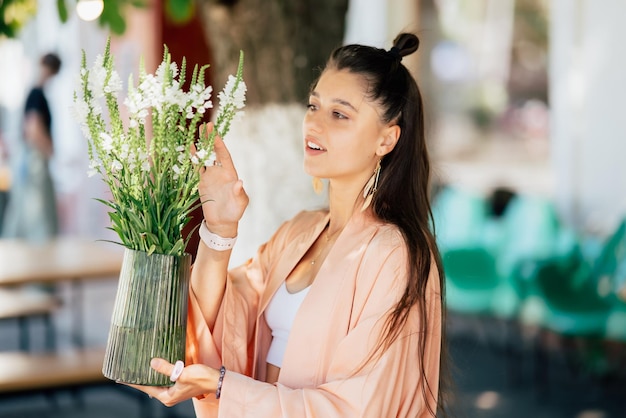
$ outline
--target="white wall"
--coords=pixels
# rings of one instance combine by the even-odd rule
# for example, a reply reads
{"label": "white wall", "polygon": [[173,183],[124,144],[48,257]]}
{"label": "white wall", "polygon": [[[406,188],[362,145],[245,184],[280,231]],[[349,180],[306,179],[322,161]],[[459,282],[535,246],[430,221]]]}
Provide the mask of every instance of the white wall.
{"label": "white wall", "polygon": [[626,53],[623,42],[626,37],[626,26],[623,21],[626,14],[626,3],[622,0],[605,0],[601,2],[590,0],[551,0],[550,67],[551,136],[553,165],[556,179],[555,196],[560,209],[567,220],[592,232],[609,233],[626,213],[626,119],[624,112]]}

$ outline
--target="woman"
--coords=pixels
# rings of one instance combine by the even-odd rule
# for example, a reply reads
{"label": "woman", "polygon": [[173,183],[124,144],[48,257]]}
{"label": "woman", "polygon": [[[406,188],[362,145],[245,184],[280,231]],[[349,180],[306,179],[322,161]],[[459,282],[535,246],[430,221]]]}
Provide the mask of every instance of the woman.
{"label": "woman", "polygon": [[49,167],[49,161],[53,157],[52,118],[50,109],[44,90],[49,81],[61,70],[61,60],[56,54],[48,53],[41,58],[39,81],[30,91],[25,104],[23,126],[23,142],[18,146],[15,158],[11,187],[2,229],[4,237],[13,238],[21,238],[38,242],[45,241],[57,235],[59,230],[55,188]]}
{"label": "woman", "polygon": [[227,272],[231,247],[237,234],[237,225],[249,201],[222,140],[216,139],[217,164],[204,170],[199,188],[204,201],[200,243],[192,274],[189,314],[187,367],[179,368],[162,359],[153,359],[151,366],[177,382],[170,388],[139,388],[169,406],[192,397],[198,417],[412,417],[433,416],[442,405],[438,400],[443,331],[443,286],[439,256],[429,225],[431,217],[428,196],[429,161],[424,136],[421,96],[414,80],[400,61],[419,47],[416,35],[400,34],[389,51],[358,45],[343,46],[334,51],[312,91],[303,125],[305,171],[315,178],[329,178],[329,210],[303,212],[284,224],[247,264]]}

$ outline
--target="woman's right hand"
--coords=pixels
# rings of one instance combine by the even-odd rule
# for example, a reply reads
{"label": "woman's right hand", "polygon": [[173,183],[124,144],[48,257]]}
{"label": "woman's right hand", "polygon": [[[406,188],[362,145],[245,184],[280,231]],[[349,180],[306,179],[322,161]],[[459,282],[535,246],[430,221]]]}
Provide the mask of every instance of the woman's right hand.
{"label": "woman's right hand", "polygon": [[[226,238],[237,236],[237,226],[248,204],[249,199],[243,187],[243,182],[239,179],[229,152],[220,136],[216,135],[214,143],[214,151],[216,155],[216,161],[215,165],[201,168],[198,188],[204,217],[208,229],[212,232]],[[212,123],[200,128],[206,136],[214,128]]]}

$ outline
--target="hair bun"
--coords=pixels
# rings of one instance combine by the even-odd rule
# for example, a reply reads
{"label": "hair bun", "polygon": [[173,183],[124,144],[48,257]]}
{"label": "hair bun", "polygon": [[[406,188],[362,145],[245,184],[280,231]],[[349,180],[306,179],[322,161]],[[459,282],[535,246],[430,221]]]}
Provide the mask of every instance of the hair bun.
{"label": "hair bun", "polygon": [[387,52],[396,58],[401,61],[403,57],[411,54],[417,50],[419,46],[419,41],[418,37],[414,34],[410,33],[400,33],[394,40],[392,48]]}

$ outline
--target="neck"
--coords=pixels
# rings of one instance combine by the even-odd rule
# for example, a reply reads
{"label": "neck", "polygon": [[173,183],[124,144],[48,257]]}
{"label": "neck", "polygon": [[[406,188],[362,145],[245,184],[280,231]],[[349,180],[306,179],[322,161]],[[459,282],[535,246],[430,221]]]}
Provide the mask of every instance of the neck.
{"label": "neck", "polygon": [[354,184],[360,182],[352,182],[348,185],[335,180],[331,180],[329,184],[329,209],[330,219],[328,229],[328,233],[332,235],[336,232],[342,230],[348,222],[351,217],[356,213],[360,213],[363,201],[363,187],[355,187]]}

